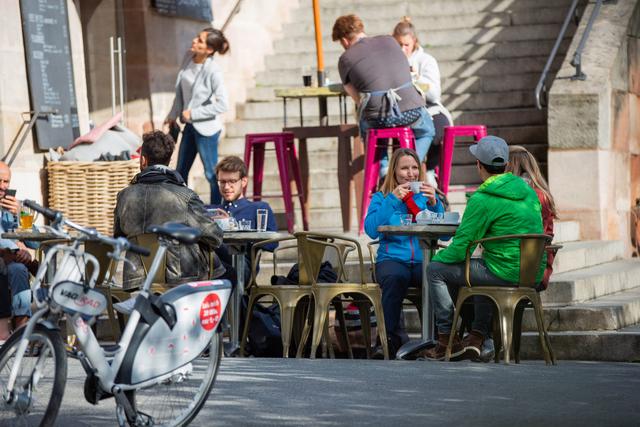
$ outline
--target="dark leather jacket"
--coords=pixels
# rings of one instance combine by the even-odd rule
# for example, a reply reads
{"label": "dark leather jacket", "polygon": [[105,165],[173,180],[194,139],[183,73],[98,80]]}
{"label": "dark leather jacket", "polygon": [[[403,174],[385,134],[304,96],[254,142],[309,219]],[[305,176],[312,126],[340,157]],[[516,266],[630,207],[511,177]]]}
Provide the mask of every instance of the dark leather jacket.
{"label": "dark leather jacket", "polygon": [[[130,238],[144,233],[148,226],[162,224],[168,221],[180,222],[201,229],[203,234],[198,244],[190,245],[174,245],[168,248],[166,262],[166,279],[169,284],[176,284],[196,280],[202,280],[209,277],[209,252],[222,244],[222,231],[207,215],[204,205],[198,195],[187,187],[182,178],[175,170],[156,164],[147,168],[135,176],[128,187],[120,191],[117,196],[117,202],[114,214],[114,233],[115,237],[124,236]],[[137,255],[128,253],[127,257],[136,267],[135,271],[125,263],[123,285],[126,288],[139,286],[144,278],[144,272],[140,259]],[[226,268],[217,260],[212,277],[216,278],[224,274]]]}

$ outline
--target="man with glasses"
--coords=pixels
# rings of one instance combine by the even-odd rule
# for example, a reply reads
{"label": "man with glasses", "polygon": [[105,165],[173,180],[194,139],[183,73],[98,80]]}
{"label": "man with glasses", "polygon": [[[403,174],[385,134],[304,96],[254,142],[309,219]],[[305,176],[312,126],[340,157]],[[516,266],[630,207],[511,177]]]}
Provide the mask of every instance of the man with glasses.
{"label": "man with glasses", "polygon": [[267,231],[276,231],[277,227],[274,215],[271,208],[268,203],[261,201],[250,201],[243,196],[248,183],[247,168],[242,159],[236,156],[228,156],[218,163],[216,167],[216,175],[220,192],[222,196],[223,201],[221,205],[210,205],[209,208],[218,209],[213,215],[217,217],[233,217],[238,223],[242,220],[250,221],[250,229],[257,229],[256,217],[258,209],[265,209],[268,211],[267,224]]}

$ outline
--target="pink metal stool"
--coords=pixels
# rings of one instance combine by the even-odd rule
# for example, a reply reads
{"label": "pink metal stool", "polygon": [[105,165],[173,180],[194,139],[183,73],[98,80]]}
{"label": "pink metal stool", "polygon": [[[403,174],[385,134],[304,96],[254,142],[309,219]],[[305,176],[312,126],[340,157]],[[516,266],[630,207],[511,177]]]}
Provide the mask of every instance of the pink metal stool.
{"label": "pink metal stool", "polygon": [[448,193],[448,189],[450,180],[453,154],[455,142],[455,138],[461,136],[472,136],[476,143],[483,137],[487,135],[486,125],[465,125],[463,126],[444,126],[444,133],[442,151],[439,168],[439,188],[446,196]]}
{"label": "pink metal stool", "polygon": [[252,150],[254,154],[253,177],[253,200],[259,200],[269,196],[262,196],[262,189],[264,166],[265,144],[270,141],[274,143],[286,215],[288,231],[293,234],[294,218],[294,211],[292,197],[297,195],[292,194],[290,182],[292,178],[296,182],[297,194],[301,205],[303,225],[304,230],[308,230],[308,216],[305,204],[305,197],[294,140],[294,134],[290,132],[247,134],[245,138],[245,147],[244,162],[249,170]]}
{"label": "pink metal stool", "polygon": [[364,227],[364,223],[371,196],[376,189],[377,183],[379,178],[380,160],[382,156],[386,151],[388,147],[387,145],[378,145],[378,139],[387,139],[392,138],[398,140],[399,148],[409,148],[415,150],[415,137],[412,130],[408,127],[393,128],[369,129],[367,136],[364,171],[364,179],[361,210],[361,214],[359,228],[359,233],[362,234]]}

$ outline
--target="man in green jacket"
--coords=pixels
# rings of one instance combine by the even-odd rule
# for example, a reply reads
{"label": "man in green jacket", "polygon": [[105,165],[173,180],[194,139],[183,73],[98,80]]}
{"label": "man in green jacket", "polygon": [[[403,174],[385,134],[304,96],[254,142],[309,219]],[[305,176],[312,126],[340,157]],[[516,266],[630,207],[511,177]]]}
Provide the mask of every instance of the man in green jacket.
{"label": "man in green jacket", "polygon": [[[483,182],[469,200],[461,223],[450,245],[436,254],[428,268],[428,277],[431,299],[435,314],[438,333],[438,344],[426,352],[428,359],[443,360],[451,329],[454,310],[454,305],[448,289],[466,286],[464,275],[464,263],[467,248],[473,241],[484,238],[512,234],[543,233],[540,203],[534,190],[521,178],[505,172],[509,154],[507,143],[499,137],[487,135],[469,149],[475,158],[478,172]],[[499,285],[512,286],[519,280],[519,262],[520,252],[518,240],[502,240],[483,244],[482,258],[472,258],[470,266],[470,280],[473,285]],[[490,329],[492,309],[491,302],[485,297],[474,297],[474,319],[471,332],[462,341],[455,339],[451,357],[458,358],[476,358],[480,356],[482,344]],[[542,260],[538,281],[542,278],[546,261]]]}

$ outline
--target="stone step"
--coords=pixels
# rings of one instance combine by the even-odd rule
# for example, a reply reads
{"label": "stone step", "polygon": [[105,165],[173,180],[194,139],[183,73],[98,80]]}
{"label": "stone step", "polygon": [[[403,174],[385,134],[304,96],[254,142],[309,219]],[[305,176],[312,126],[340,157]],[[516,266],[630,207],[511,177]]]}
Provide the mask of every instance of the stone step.
{"label": "stone step", "polygon": [[[458,0],[454,2],[447,0],[431,0],[427,2],[392,0],[352,0],[347,3],[342,0],[323,0],[321,11],[326,11],[336,16],[349,13],[356,13],[362,18],[387,17],[404,16],[425,16],[456,15],[463,11],[467,13],[479,13],[487,11],[499,12],[506,11],[518,11],[523,10],[533,12],[536,8],[547,7],[566,7],[572,2],[568,0],[519,0],[515,2],[511,0]],[[310,12],[303,7],[295,11],[297,18],[305,19]],[[390,9],[379,9],[388,5]]]}
{"label": "stone step", "polygon": [[580,240],[580,226],[579,222],[575,221],[554,221],[554,243],[562,244],[565,242],[572,242]]}
{"label": "stone step", "polygon": [[[546,119],[546,111],[537,110],[536,108],[523,108],[511,108],[488,110],[454,111],[452,115],[455,125],[480,124],[484,124],[490,128],[498,127],[537,126],[545,123]],[[232,138],[243,138],[248,133],[276,132],[282,130],[283,122],[282,118],[266,118],[264,119],[238,120],[227,124],[226,135]],[[309,125],[313,126],[317,125],[317,117],[305,114],[304,121],[305,125]],[[339,116],[329,116],[329,123],[339,123]],[[291,120],[288,124],[298,126],[297,118]]]}
{"label": "stone step", "polygon": [[594,241],[580,241],[563,243],[563,248],[558,252],[553,264],[554,274],[580,269],[624,258],[624,242],[616,240],[608,241],[592,240]]}
{"label": "stone step", "polygon": [[[525,40],[523,41],[513,41],[497,43],[486,43],[482,45],[468,44],[441,46],[429,46],[425,47],[428,53],[435,57],[439,63],[447,61],[471,61],[545,56],[548,56],[556,40]],[[316,66],[316,55],[314,50],[303,50],[305,51],[284,53],[277,52],[265,58],[266,69],[274,71],[279,70],[297,70],[300,76],[303,68],[312,69]],[[339,57],[343,52],[342,47],[332,45],[323,48],[325,63],[330,65],[337,64]],[[558,52],[558,57],[564,57],[570,42],[570,38],[566,38],[561,45]]]}
{"label": "stone step", "polygon": [[[541,7],[536,9],[495,11],[489,10],[484,10],[480,12],[470,13],[466,10],[461,9],[462,13],[453,15],[440,15],[432,12],[425,15],[413,15],[410,20],[417,29],[429,28],[429,31],[474,28],[485,28],[540,24],[561,24],[566,13],[566,7]],[[364,24],[368,35],[390,34],[395,26],[395,22],[390,23],[389,15],[378,19],[367,19]],[[310,20],[305,20],[296,25],[288,35],[292,37],[303,36],[314,32],[314,23]],[[322,15],[322,28],[331,29],[335,21],[335,16]],[[306,15],[300,15],[301,19],[305,19]]]}
{"label": "stone step", "polygon": [[[544,322],[548,331],[565,331],[569,330],[580,331],[617,330],[640,322],[640,286],[618,293],[601,297],[587,302],[570,305],[544,305]],[[523,330],[530,331],[537,330],[535,317],[532,309],[527,309],[524,314],[523,321]]]}
{"label": "stone step", "polygon": [[[564,360],[612,361],[619,362],[640,362],[640,328],[625,328],[628,330],[610,331],[575,331],[553,332],[549,333],[552,348],[557,360]],[[527,332],[522,335],[521,359],[542,359],[542,354],[537,333]]]}
{"label": "stone step", "polygon": [[[497,76],[486,76],[480,77],[476,76],[460,78],[456,76],[443,76],[442,81],[442,92],[444,97],[451,95],[463,95],[473,93],[484,93],[520,91],[533,91],[540,77],[540,72],[532,72],[534,73],[512,74],[505,74]],[[300,70],[296,78],[282,85],[268,86],[258,86],[253,88],[248,91],[248,101],[274,101],[280,99],[275,97],[275,89],[286,87],[293,87],[301,85],[296,82],[302,78]],[[339,77],[335,74],[335,81]],[[282,107],[279,107],[279,111],[282,111]]]}
{"label": "stone step", "polygon": [[574,303],[588,301],[599,297],[624,291],[640,285],[640,262],[636,258],[628,260],[620,260],[572,271],[552,275],[548,289],[540,295],[544,303]]}
{"label": "stone step", "polygon": [[[508,74],[515,75],[530,73],[541,73],[547,60],[547,55],[516,58],[496,59],[485,59],[469,61],[439,61],[440,72],[443,77],[455,76],[457,78],[493,76],[503,76],[508,69]],[[301,69],[288,69],[275,70],[268,69],[255,75],[257,84],[268,86],[285,86],[301,83]],[[325,71],[332,81],[339,82],[339,77],[337,66],[337,62],[328,62]],[[563,57],[558,57],[553,65],[557,68],[561,64]]]}
{"label": "stone step", "polygon": [[[489,28],[467,28],[427,31],[418,27],[418,40],[427,41],[427,46],[445,46],[465,44],[481,45],[485,43],[494,43],[530,40],[555,40],[559,31],[559,24],[541,24],[535,25],[504,26]],[[289,37],[274,41],[274,50],[283,53],[294,53],[314,49],[315,37],[313,31],[298,37]],[[333,43],[330,34],[324,33],[323,40],[323,46],[328,46]],[[392,24],[388,31],[392,30]],[[403,16],[394,14],[393,16]]]}
{"label": "stone step", "polygon": [[[519,91],[515,90],[506,92],[453,94],[445,94],[442,99],[443,104],[451,111],[459,110],[499,109],[525,107],[532,107],[536,104],[533,90]],[[283,118],[284,112],[284,105],[281,99],[263,102],[248,102],[244,104],[238,104],[236,119],[245,120],[273,118]],[[309,98],[301,100],[304,117],[317,119],[319,112],[318,100]],[[291,99],[287,104],[287,111],[288,123],[295,124],[299,121],[299,102]],[[339,116],[340,108],[337,98],[327,101],[329,115]],[[352,121],[354,116],[355,106],[351,100],[347,100],[348,118]]]}
{"label": "stone step", "polygon": [[[244,154],[245,139],[244,135],[238,137],[227,135],[221,142],[219,146],[219,156],[222,157],[230,155],[236,155],[243,158]],[[310,155],[325,152],[330,152],[337,153],[338,143],[336,138],[315,138],[307,140],[307,148]],[[272,145],[268,145],[265,154],[265,159],[275,159],[275,152]],[[273,130],[273,132],[280,132],[282,128]],[[298,143],[296,140],[296,148],[298,148]]]}
{"label": "stone step", "polygon": [[505,109],[486,110],[464,111],[456,111],[451,113],[455,124],[459,125],[485,124],[488,128],[507,126],[507,127],[539,125],[546,123],[546,111],[542,111],[535,108],[509,108]]}

